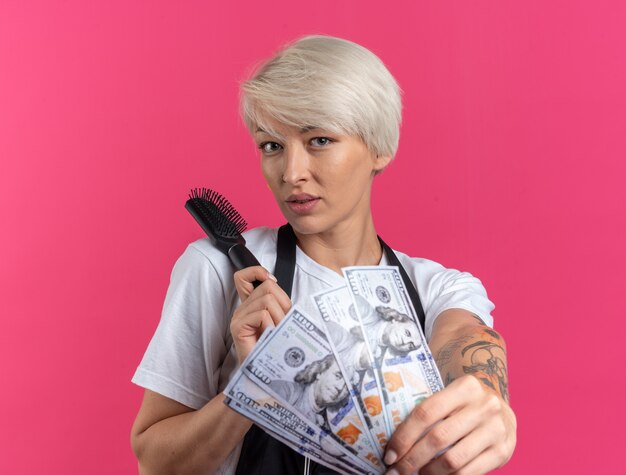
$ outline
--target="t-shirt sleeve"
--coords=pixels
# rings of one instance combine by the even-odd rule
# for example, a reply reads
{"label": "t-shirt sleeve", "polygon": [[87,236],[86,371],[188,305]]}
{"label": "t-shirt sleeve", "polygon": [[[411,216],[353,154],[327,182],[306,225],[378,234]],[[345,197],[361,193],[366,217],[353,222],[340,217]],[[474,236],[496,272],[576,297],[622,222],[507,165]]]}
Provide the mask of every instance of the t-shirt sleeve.
{"label": "t-shirt sleeve", "polygon": [[227,341],[231,296],[226,294],[225,288],[215,265],[208,256],[191,243],[177,261],[173,269],[163,308],[161,319],[138,368],[132,379],[133,383],[175,400],[194,409],[199,409],[218,393],[218,385],[221,365],[229,349]]}
{"label": "t-shirt sleeve", "polygon": [[493,327],[493,320],[491,313],[496,306],[489,299],[486,291],[480,280],[467,272],[463,272],[453,269],[443,269],[434,274],[429,284],[429,292],[432,296],[424,309],[426,316],[426,339],[430,340],[435,319],[445,310],[453,308],[465,309],[477,316],[488,326]]}

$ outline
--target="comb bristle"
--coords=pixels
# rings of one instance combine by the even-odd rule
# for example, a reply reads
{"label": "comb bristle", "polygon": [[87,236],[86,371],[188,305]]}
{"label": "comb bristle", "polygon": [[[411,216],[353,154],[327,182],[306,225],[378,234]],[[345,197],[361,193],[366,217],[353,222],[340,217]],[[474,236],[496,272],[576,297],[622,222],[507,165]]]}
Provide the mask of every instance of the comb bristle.
{"label": "comb bristle", "polygon": [[241,233],[245,231],[247,227],[247,223],[228,200],[217,192],[207,188],[197,188],[191,190],[189,197],[210,221],[214,229],[216,234],[226,238],[239,238]]}

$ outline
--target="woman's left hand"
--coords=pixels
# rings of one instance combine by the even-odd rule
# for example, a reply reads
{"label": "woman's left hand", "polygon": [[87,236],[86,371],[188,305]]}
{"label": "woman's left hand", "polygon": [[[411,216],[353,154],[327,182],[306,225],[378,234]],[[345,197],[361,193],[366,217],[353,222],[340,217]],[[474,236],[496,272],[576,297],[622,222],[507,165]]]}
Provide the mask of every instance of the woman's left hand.
{"label": "woman's left hand", "polygon": [[387,473],[406,475],[417,473],[424,475],[455,474],[459,475],[484,474],[505,464],[510,458],[516,443],[516,418],[510,406],[498,394],[479,382],[477,378],[471,375],[466,375],[450,383],[446,388],[430,397],[417,406],[395,431],[386,448],[385,462],[393,465]]}

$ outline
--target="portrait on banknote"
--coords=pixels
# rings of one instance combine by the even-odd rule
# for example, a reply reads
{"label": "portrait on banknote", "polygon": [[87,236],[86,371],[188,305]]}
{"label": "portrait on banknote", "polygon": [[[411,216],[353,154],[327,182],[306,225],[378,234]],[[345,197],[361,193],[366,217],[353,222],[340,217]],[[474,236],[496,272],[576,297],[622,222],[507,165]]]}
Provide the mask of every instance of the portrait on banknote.
{"label": "portrait on banknote", "polygon": [[346,404],[349,397],[349,391],[337,362],[333,354],[328,354],[324,358],[312,362],[299,371],[291,380],[274,380],[269,383],[270,388],[286,402],[298,410],[310,420],[317,422],[319,426],[331,431],[327,417],[327,410],[337,411]]}
{"label": "portrait on banknote", "polygon": [[[362,330],[360,336],[367,335],[377,367],[385,356],[398,356],[405,355],[419,348],[422,343],[418,328],[413,320],[406,314],[389,306],[381,305],[373,306],[365,299],[359,295],[355,295],[354,299],[361,319]],[[358,336],[359,332],[353,332]]]}

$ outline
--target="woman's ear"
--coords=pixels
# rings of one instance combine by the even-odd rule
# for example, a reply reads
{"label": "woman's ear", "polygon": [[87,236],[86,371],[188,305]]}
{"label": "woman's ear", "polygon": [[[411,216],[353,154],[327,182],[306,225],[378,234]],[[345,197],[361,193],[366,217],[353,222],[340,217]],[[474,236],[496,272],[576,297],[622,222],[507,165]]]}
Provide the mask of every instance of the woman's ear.
{"label": "woman's ear", "polygon": [[388,155],[377,155],[374,159],[374,165],[373,169],[375,173],[379,173],[383,171],[391,161],[393,157],[394,156]]}

